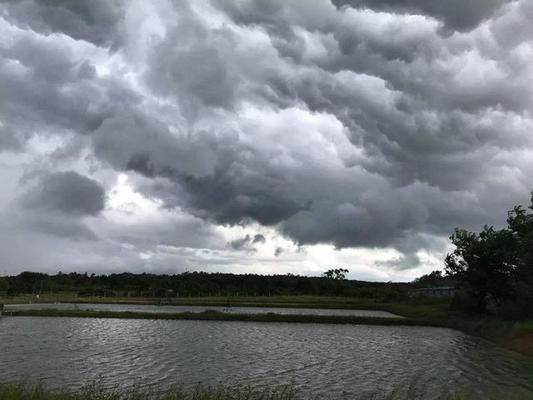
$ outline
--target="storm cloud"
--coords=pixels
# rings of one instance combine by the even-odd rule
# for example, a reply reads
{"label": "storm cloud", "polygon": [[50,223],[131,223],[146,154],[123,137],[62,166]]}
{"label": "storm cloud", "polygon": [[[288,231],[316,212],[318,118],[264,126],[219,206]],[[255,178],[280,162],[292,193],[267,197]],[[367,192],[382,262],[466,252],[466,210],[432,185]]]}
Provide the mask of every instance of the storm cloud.
{"label": "storm cloud", "polygon": [[45,35],[55,33],[68,35],[75,39],[88,41],[98,45],[107,45],[113,47],[120,45],[121,31],[123,25],[125,9],[124,0],[104,0],[80,1],[58,0],[3,0],[4,6],[4,15],[7,20],[23,28],[30,28]]}
{"label": "storm cloud", "polygon": [[22,202],[27,208],[59,212],[62,213],[76,215],[96,215],[104,209],[105,196],[103,187],[97,182],[72,171],[67,172],[58,172],[45,175],[39,178],[37,183],[23,196]]}
{"label": "storm cloud", "polygon": [[[223,263],[211,252],[262,247],[276,260],[291,254],[287,246],[247,231],[215,241],[219,229],[264,229],[300,247],[329,245],[336,249],[365,249],[369,252],[395,250],[398,256],[374,263],[377,268],[404,270],[426,266],[422,253],[440,257],[446,249],[445,239],[457,225],[475,230],[485,224],[502,224],[507,209],[528,199],[533,169],[532,105],[533,5],[530,1],[480,0],[438,2],[378,0],[318,0],[313,2],[268,0],[178,1],[52,1],[0,1],[0,152],[17,172],[37,176],[21,189],[21,205],[29,209],[97,219],[93,241],[112,232],[115,242],[139,247],[146,259],[157,257],[157,245],[205,249],[201,263]],[[138,205],[153,210],[150,219],[159,221],[157,213],[178,213],[182,217],[171,220],[184,226],[158,228],[144,220],[133,228],[135,243],[110,220],[114,206],[106,213],[105,197],[117,176],[128,176]],[[175,239],[186,234],[188,223],[201,233],[190,240]],[[149,243],[140,239],[144,232],[157,232],[157,239]],[[36,226],[41,231],[55,225],[50,222]]]}
{"label": "storm cloud", "polygon": [[482,22],[491,18],[505,4],[513,0],[451,0],[434,2],[421,0],[333,0],[333,3],[339,7],[347,6],[357,8],[373,8],[382,11],[387,11],[428,15],[443,21],[449,29],[458,30],[468,30],[474,28]]}

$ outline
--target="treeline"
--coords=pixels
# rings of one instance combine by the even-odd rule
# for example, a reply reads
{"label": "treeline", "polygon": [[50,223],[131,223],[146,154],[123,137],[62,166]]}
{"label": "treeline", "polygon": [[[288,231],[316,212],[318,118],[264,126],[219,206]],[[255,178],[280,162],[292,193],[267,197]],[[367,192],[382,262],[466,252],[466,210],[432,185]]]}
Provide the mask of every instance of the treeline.
{"label": "treeline", "polygon": [[533,317],[533,212],[533,196],[528,209],[518,205],[512,210],[508,212],[507,227],[502,229],[486,226],[478,233],[457,229],[451,237],[452,242],[456,248],[446,259],[446,273],[455,280],[460,289],[454,301],[455,306],[471,311],[495,313],[508,318],[528,318]]}
{"label": "treeline", "polygon": [[163,297],[243,296],[313,295],[320,296],[349,296],[390,300],[403,298],[408,295],[408,285],[400,283],[377,283],[342,279],[342,277],[309,277],[294,275],[258,275],[252,274],[240,275],[225,273],[190,272],[173,275],[140,274],[126,273],[103,275],[72,273],[51,275],[32,272],[24,272],[16,276],[0,277],[0,295],[37,294],[56,292],[75,292],[80,296]]}

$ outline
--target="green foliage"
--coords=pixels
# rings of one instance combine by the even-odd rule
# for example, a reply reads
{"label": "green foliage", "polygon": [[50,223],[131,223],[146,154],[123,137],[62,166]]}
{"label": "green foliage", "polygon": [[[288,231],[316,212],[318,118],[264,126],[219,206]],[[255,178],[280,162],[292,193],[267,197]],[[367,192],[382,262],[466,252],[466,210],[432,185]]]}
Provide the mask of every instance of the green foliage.
{"label": "green foliage", "polygon": [[435,270],[430,273],[422,276],[416,279],[413,283],[417,286],[453,286],[455,281],[448,276],[443,275],[442,271],[438,270]]}
{"label": "green foliage", "polygon": [[[96,384],[91,384],[77,392],[52,391],[37,387],[33,388],[21,385],[0,385],[0,400],[7,400],[292,400],[296,398],[296,392],[290,387],[282,387],[278,389],[255,389],[248,387],[243,388],[239,387],[235,388],[227,387],[215,388],[200,386],[190,389],[178,388],[161,393],[157,392],[144,391],[137,389],[111,391],[102,389]],[[410,381],[388,393],[377,391],[373,394],[357,398],[372,400],[382,399],[387,400],[409,400],[426,398],[427,390],[414,376]],[[505,399],[512,400],[525,399],[528,393],[516,388],[495,387],[494,393],[483,398],[487,400]],[[474,391],[460,393],[456,393],[453,387],[437,397],[443,400],[459,400],[477,399],[481,396]],[[297,398],[310,399],[320,399],[311,395],[303,397],[301,395]]]}
{"label": "green foliage", "polygon": [[92,383],[76,392],[65,392],[49,391],[39,387],[28,387],[21,385],[0,385],[0,399],[5,400],[290,400],[294,399],[294,391],[289,387],[282,387],[275,389],[232,388],[226,387],[215,388],[200,386],[190,389],[177,388],[163,393],[147,392],[143,392],[135,389],[119,391],[111,391],[102,389],[96,383]]}
{"label": "green foliage", "polygon": [[7,294],[7,290],[9,289],[9,286],[6,280],[4,279],[0,279],[0,295],[5,294]]}
{"label": "green foliage", "polygon": [[246,274],[242,275],[223,273],[190,272],[174,275],[138,274],[126,273],[103,275],[91,275],[76,273],[49,275],[31,272],[24,272],[16,276],[0,277],[1,284],[8,288],[4,291],[9,297],[26,294],[37,295],[62,292],[77,292],[79,297],[118,297],[125,298],[144,297],[157,298],[238,297],[251,296],[255,297],[294,296],[357,296],[361,293],[368,298],[380,299],[394,291],[396,296],[401,292],[408,292],[407,284],[392,284],[373,282],[365,282],[346,279],[347,269],[333,269],[328,275],[331,279],[293,275],[266,275]]}
{"label": "green foliage", "polygon": [[22,310],[10,311],[8,315],[12,317],[30,316],[45,317],[103,318],[124,319],[176,320],[232,321],[293,323],[334,324],[353,324],[376,325],[435,326],[441,326],[439,322],[431,321],[417,320],[406,318],[359,316],[327,315],[285,314],[270,313],[256,314],[249,313],[243,314],[222,312],[211,310],[200,312],[163,313],[145,312],[117,311],[71,310],[40,309],[42,310]]}
{"label": "green foliage", "polygon": [[[509,318],[522,318],[533,316],[533,213],[529,212],[521,206],[517,206],[508,213],[507,227],[499,230],[487,226],[479,233],[473,233],[465,230],[457,229],[451,237],[452,242],[456,248],[452,253],[448,254],[445,261],[447,274],[457,281],[463,291],[454,302],[459,305],[476,312],[484,312],[492,310]],[[533,210],[533,197],[532,204],[528,209]]]}
{"label": "green foliage", "polygon": [[348,269],[338,268],[334,268],[336,269],[331,269],[323,273],[323,277],[327,279],[340,280],[346,280],[346,274],[350,272],[349,271]]}

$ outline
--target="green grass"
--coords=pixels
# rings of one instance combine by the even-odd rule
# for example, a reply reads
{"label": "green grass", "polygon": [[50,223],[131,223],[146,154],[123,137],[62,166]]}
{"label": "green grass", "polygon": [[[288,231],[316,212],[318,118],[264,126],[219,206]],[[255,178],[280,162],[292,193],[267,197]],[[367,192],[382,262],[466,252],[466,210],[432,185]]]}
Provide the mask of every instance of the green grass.
{"label": "green grass", "polygon": [[523,321],[516,323],[516,328],[525,332],[533,332],[533,320],[529,320],[527,321]]}
{"label": "green grass", "polygon": [[[211,387],[197,386],[191,389],[178,388],[162,392],[146,391],[140,389],[108,390],[102,389],[96,384],[91,384],[77,391],[55,391],[37,387],[26,386],[22,385],[0,385],[0,400],[295,400],[297,393],[291,387],[285,386],[277,388],[256,389],[249,387]],[[390,393],[376,393],[360,400],[409,400],[425,398],[423,388],[417,388],[414,379],[413,382]],[[442,400],[526,400],[527,393],[513,393],[506,391],[505,393],[479,394],[456,393],[440,395],[438,398]],[[327,399],[327,397],[318,397],[310,395],[306,399],[312,400]]]}
{"label": "green grass", "polygon": [[233,321],[294,323],[350,324],[381,325],[426,326],[440,326],[437,322],[418,320],[406,318],[384,318],[360,316],[354,316],[298,315],[267,313],[265,314],[245,314],[227,313],[211,310],[200,312],[163,313],[116,311],[74,310],[61,310],[48,309],[44,310],[26,310],[8,311],[5,315],[16,317],[24,316],[41,317],[66,317],[89,318],[145,319],[158,320],[199,320],[222,321]]}
{"label": "green grass", "polygon": [[21,295],[14,297],[8,297],[0,298],[0,303],[8,304],[51,303],[60,302],[64,303],[95,304],[123,304],[152,305],[161,302],[168,305],[205,306],[227,306],[227,305],[243,307],[284,307],[307,308],[328,308],[357,309],[362,307],[373,310],[378,302],[372,299],[348,297],[318,296],[269,296],[207,297],[183,297],[161,298],[133,297],[78,297],[76,293],[70,292],[40,294],[38,299],[35,295]]}
{"label": "green grass", "polygon": [[180,388],[161,393],[141,391],[136,389],[117,391],[110,391],[99,388],[97,385],[90,385],[76,392],[54,391],[47,390],[40,387],[28,387],[21,385],[0,385],[0,400],[290,400],[294,399],[294,391],[288,387],[282,387],[278,389],[267,389],[261,390],[249,388],[214,388],[198,386],[196,388],[187,390]]}

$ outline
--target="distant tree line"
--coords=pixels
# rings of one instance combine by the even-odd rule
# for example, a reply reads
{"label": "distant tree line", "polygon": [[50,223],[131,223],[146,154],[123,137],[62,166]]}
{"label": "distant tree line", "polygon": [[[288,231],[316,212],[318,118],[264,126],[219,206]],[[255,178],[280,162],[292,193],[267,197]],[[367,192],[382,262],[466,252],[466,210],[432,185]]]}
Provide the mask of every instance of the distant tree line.
{"label": "distant tree line", "polygon": [[452,242],[455,246],[455,250],[447,256],[445,261],[447,274],[456,281],[460,290],[455,299],[454,304],[461,308],[476,312],[489,312],[496,313],[509,318],[524,318],[533,317],[533,212],[533,198],[528,209],[518,205],[508,212],[507,227],[501,229],[485,226],[481,232],[476,233],[461,229],[457,229],[451,237]]}
{"label": "distant tree line", "polygon": [[444,274],[441,270],[436,270],[415,279],[413,283],[415,287],[438,287],[449,286],[453,287],[456,283],[454,279],[450,275]]}
{"label": "distant tree line", "polygon": [[289,274],[285,275],[262,275],[250,274],[242,275],[223,273],[189,272],[173,275],[140,274],[124,273],[105,275],[74,273],[60,273],[53,275],[31,272],[24,272],[16,276],[0,277],[0,295],[34,294],[56,292],[75,292],[80,296],[164,297],[240,296],[316,295],[321,296],[350,296],[386,300],[399,299],[407,296],[408,285],[400,283],[384,283],[349,280],[345,277],[346,269],[335,269],[325,273],[323,277],[308,277]]}

